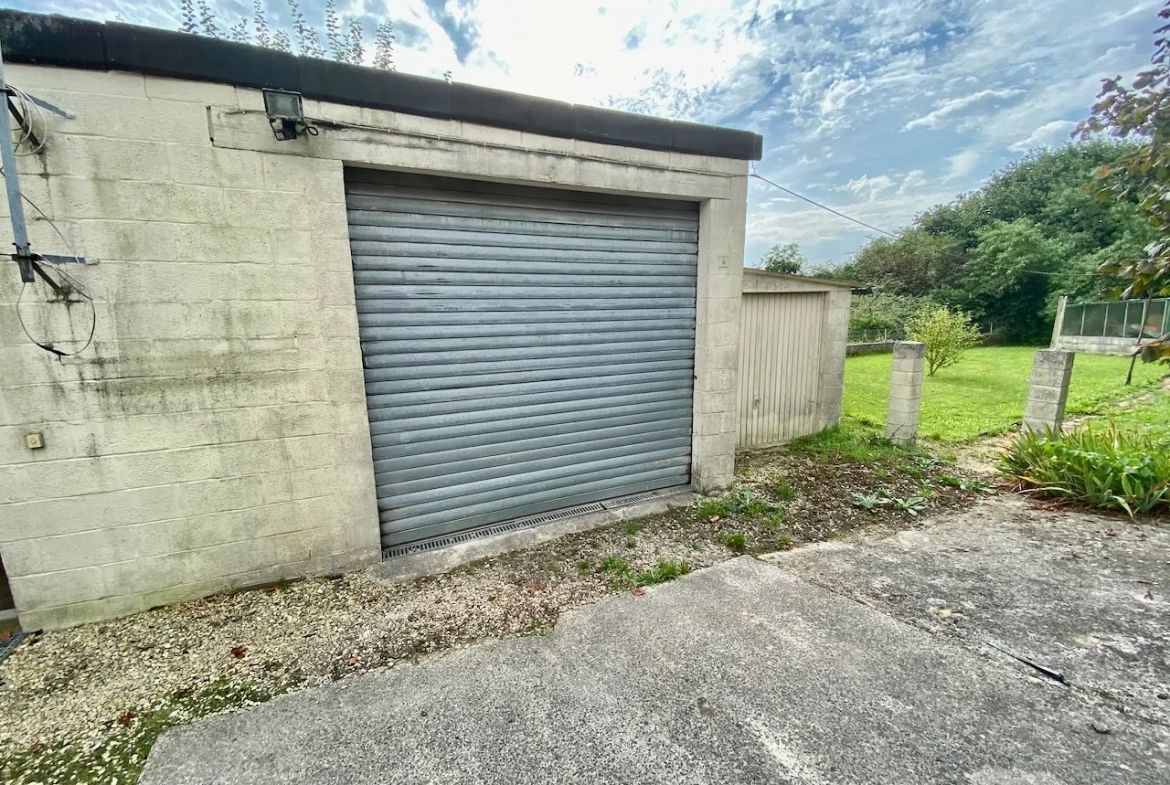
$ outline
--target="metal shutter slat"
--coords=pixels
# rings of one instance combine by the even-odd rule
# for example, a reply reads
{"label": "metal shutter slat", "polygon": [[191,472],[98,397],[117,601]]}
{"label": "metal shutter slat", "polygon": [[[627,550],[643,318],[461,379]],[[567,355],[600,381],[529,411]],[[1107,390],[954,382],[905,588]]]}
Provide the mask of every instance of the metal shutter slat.
{"label": "metal shutter slat", "polygon": [[694,354],[698,224],[696,205],[355,170],[347,173],[347,207],[383,546],[396,547],[573,505],[688,482]]}
{"label": "metal shutter slat", "polygon": [[[578,455],[615,447],[635,448],[649,442],[664,442],[690,438],[690,426],[664,430],[656,423],[639,431],[632,427],[612,429],[617,435],[582,443],[577,437],[549,437],[543,440],[528,440],[527,445],[541,444],[538,446],[526,446],[522,443],[507,443],[507,460],[513,462],[537,460],[555,456]],[[436,480],[476,470],[501,465],[499,453],[488,454],[486,450],[470,454],[452,451],[430,456],[431,464],[414,461],[388,460],[374,461],[376,477],[389,481],[407,481],[425,478]]]}
{"label": "metal shutter slat", "polygon": [[394,539],[406,542],[415,542],[468,530],[494,522],[523,517],[549,511],[546,499],[550,493],[555,493],[558,500],[556,510],[606,498],[612,498],[634,493],[686,484],[689,480],[689,473],[686,469],[669,468],[651,470],[628,475],[616,482],[611,478],[584,483],[569,478],[563,487],[555,488],[462,508],[463,519],[451,519],[446,513],[433,513],[408,520],[409,527],[398,528],[395,524],[382,523],[383,541]]}
{"label": "metal shutter slat", "polygon": [[501,218],[486,218],[467,216],[452,216],[436,213],[365,211],[352,210],[348,213],[351,226],[351,239],[364,240],[379,236],[382,229],[388,227],[407,229],[447,229],[457,223],[463,229],[484,232],[497,232],[521,235],[539,233],[552,237],[604,238],[626,240],[661,240],[671,242],[697,243],[697,232],[683,229],[641,227],[616,225],[602,226],[589,226],[573,220],[573,216],[565,216],[559,221],[529,221]]}
{"label": "metal shutter slat", "polygon": [[623,432],[633,434],[656,428],[666,432],[681,427],[690,427],[690,416],[672,409],[664,411],[652,411],[608,419],[604,424],[576,421],[563,421],[552,424],[513,429],[509,434],[511,441],[500,440],[498,434],[489,431],[461,432],[451,436],[412,443],[393,443],[387,438],[376,435],[372,437],[374,462],[400,458],[410,463],[415,456],[421,456],[415,465],[433,465],[448,456],[460,460],[479,454],[506,454],[531,448],[533,444],[558,443],[562,440],[574,439],[584,443],[589,439]]}
{"label": "metal shutter slat", "polygon": [[[543,373],[535,372],[530,369],[480,374],[475,377],[475,386],[500,385],[569,379],[604,377],[628,372],[628,365],[599,364],[545,369]],[[436,391],[467,388],[468,382],[459,379],[416,377],[403,378],[399,368],[372,368],[365,371],[367,392],[389,393],[397,390],[403,392]],[[679,358],[642,363],[637,370],[646,372],[677,371],[693,368],[693,358]]]}

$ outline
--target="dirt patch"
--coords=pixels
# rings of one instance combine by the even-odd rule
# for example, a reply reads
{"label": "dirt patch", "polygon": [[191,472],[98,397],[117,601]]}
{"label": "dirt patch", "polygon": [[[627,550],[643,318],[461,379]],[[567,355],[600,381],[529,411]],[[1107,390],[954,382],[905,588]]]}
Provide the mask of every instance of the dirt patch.
{"label": "dirt patch", "polygon": [[[390,586],[360,575],[314,580],[185,603],[113,621],[35,636],[0,667],[0,758],[10,758],[6,781],[134,781],[145,750],[110,764],[112,745],[147,750],[161,727],[293,689],[312,686],[486,638],[538,634],[551,628],[562,612],[644,583],[661,582],[745,553],[763,553],[837,537],[870,525],[887,530],[921,526],[924,517],[972,504],[984,488],[959,487],[962,471],[917,451],[871,464],[779,449],[743,456],[738,473],[739,485],[725,499],[753,499],[748,509],[707,516],[699,505],[558,539],[533,548],[470,564],[443,575]],[[175,700],[211,690],[218,696],[207,707],[174,711]],[[31,751],[74,761],[54,774],[33,766]],[[896,509],[894,500],[919,499],[914,510]],[[224,688],[246,690],[239,699],[222,698]],[[870,511],[858,506],[858,496],[877,501]]]}

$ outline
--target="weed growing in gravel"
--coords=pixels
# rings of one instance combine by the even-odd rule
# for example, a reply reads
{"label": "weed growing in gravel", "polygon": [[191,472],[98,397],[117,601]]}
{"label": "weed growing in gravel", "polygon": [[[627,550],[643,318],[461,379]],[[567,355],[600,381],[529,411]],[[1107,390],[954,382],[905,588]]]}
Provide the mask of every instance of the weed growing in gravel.
{"label": "weed growing in gravel", "polygon": [[889,500],[882,497],[876,494],[855,494],[853,505],[869,512],[874,512],[880,507],[889,503]]}
{"label": "weed growing in gravel", "polygon": [[791,548],[793,539],[791,533],[787,532],[781,532],[777,537],[777,546],[779,550],[787,550]]}
{"label": "weed growing in gravel", "polygon": [[697,511],[700,518],[706,519],[736,514],[754,517],[772,511],[774,506],[749,488],[743,488],[729,496],[701,500],[698,505]]}
{"label": "weed growing in gravel", "polygon": [[742,531],[721,533],[716,536],[716,540],[737,553],[745,553],[748,547],[748,539],[746,533]]}
{"label": "weed growing in gravel", "polygon": [[685,561],[674,562],[670,561],[661,561],[650,570],[637,573],[634,577],[633,581],[636,586],[644,586],[658,584],[670,581],[687,574],[692,570],[689,563]]}
{"label": "weed growing in gravel", "polygon": [[586,559],[583,559],[577,562],[577,568],[580,573],[586,573],[590,571],[591,567],[590,561]]}
{"label": "weed growing in gravel", "polygon": [[773,508],[771,504],[765,499],[757,495],[750,488],[744,488],[738,492],[734,498],[734,511],[740,514],[751,516],[755,516],[770,512]]}
{"label": "weed growing in gravel", "polygon": [[906,498],[893,498],[890,501],[894,509],[905,512],[914,517],[927,506],[928,499],[918,495]]}
{"label": "weed growing in gravel", "polygon": [[981,479],[973,479],[963,478],[949,475],[945,475],[938,478],[937,482],[943,485],[967,492],[983,495],[991,492],[994,486],[991,482]]}
{"label": "weed growing in gravel", "polygon": [[151,748],[160,734],[173,725],[182,724],[229,709],[270,700],[274,695],[249,683],[232,685],[224,678],[198,691],[180,691],[158,702],[149,710],[139,715],[128,711],[117,720],[122,729],[96,746],[82,746],[70,743],[39,745],[26,752],[6,755],[0,766],[0,780],[7,782],[46,783],[64,782],[91,783],[131,783],[137,781]]}
{"label": "weed growing in gravel", "polygon": [[644,524],[638,521],[629,521],[625,528],[626,534],[632,537],[635,536],[644,529]]}
{"label": "weed growing in gravel", "polygon": [[615,588],[633,588],[662,583],[675,579],[690,572],[692,567],[687,561],[661,561],[648,571],[635,571],[630,562],[618,556],[608,556],[602,562],[599,570],[607,575],[610,585]]}
{"label": "weed growing in gravel", "polygon": [[786,513],[782,510],[777,510],[764,521],[764,525],[769,528],[776,529],[780,528],[786,520]]}
{"label": "weed growing in gravel", "polygon": [[637,542],[636,538],[632,537],[627,537],[625,541],[625,547],[628,549],[633,549],[637,547]]}
{"label": "weed growing in gravel", "polygon": [[698,504],[697,508],[697,512],[700,518],[707,519],[715,517],[723,517],[730,514],[732,510],[732,504],[730,499],[724,498],[710,498],[701,500]]}
{"label": "weed growing in gravel", "polygon": [[777,485],[773,490],[778,498],[783,501],[790,501],[795,499],[797,495],[796,492],[790,484],[785,482]]}
{"label": "weed growing in gravel", "polygon": [[610,573],[629,572],[631,568],[630,562],[620,557],[611,555],[604,558],[601,563],[599,569],[603,572]]}

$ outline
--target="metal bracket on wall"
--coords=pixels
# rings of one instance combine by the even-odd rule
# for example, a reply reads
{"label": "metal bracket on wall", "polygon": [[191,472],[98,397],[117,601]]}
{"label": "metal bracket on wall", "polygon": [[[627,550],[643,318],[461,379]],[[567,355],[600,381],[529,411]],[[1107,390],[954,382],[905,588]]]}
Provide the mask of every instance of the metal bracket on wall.
{"label": "metal bracket on wall", "polygon": [[[38,261],[57,263],[84,263],[84,259],[77,257],[67,257],[35,254],[31,251],[19,182],[14,145],[10,131],[6,128],[0,131],[0,166],[2,166],[16,252],[11,256],[20,269],[21,280],[25,283],[34,282],[38,274],[48,282],[48,277],[38,265]],[[23,126],[24,121],[12,100],[13,92],[6,81],[3,68],[3,55],[0,51],[0,92],[4,93],[8,109],[14,113]],[[35,99],[37,104],[65,116],[69,116],[59,108]],[[54,289],[60,293],[59,287],[50,281]]]}

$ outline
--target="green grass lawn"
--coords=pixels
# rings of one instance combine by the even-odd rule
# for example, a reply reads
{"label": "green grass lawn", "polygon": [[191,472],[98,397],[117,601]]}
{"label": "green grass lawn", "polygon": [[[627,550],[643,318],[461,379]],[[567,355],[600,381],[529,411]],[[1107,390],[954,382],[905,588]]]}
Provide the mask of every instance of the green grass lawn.
{"label": "green grass lawn", "polygon": [[1119,430],[1133,430],[1138,431],[1159,441],[1170,441],[1170,392],[1160,392],[1151,396],[1149,400],[1136,400],[1133,405],[1119,407],[1109,412],[1109,419],[1114,422]]}
{"label": "green grass lawn", "polygon": [[[998,433],[1022,418],[1035,347],[988,347],[970,350],[957,365],[939,370],[934,377],[925,376],[920,423],[920,435],[950,442],[969,441],[984,433]],[[1168,371],[1166,366],[1137,363],[1132,386],[1126,389],[1124,383],[1130,360],[1125,358],[1078,354],[1075,358],[1067,408],[1067,414],[1102,412],[1109,404],[1132,392],[1155,387]],[[845,415],[867,424],[884,425],[892,362],[890,353],[847,358],[843,409]],[[1128,417],[1157,417],[1142,412],[1156,407],[1139,407],[1121,412]]]}

